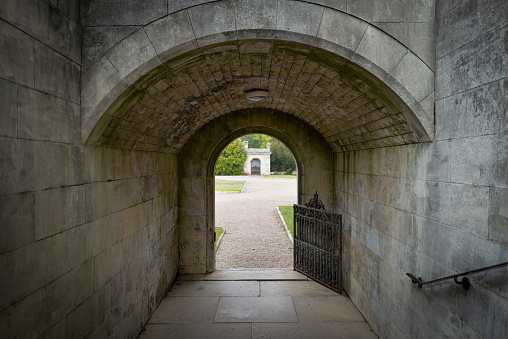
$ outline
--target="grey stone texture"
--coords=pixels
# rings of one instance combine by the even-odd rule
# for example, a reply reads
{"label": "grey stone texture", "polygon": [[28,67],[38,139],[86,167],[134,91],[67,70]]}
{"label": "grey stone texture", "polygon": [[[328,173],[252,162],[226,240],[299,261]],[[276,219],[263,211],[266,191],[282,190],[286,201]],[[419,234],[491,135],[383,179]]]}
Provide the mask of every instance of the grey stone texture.
{"label": "grey stone texture", "polygon": [[[174,5],[182,10],[155,18],[143,28],[149,39],[141,31],[125,36],[133,26],[125,24],[125,32],[87,18],[83,21],[86,46],[83,53],[86,61],[94,65],[83,73],[83,137],[88,143],[135,149],[147,149],[176,152],[184,145],[176,140],[186,140],[206,123],[215,117],[250,106],[238,95],[243,91],[263,87],[273,93],[272,106],[261,102],[260,107],[271,107],[297,116],[317,128],[330,142],[345,151],[432,140],[434,134],[433,71],[434,50],[432,26],[427,26],[424,34],[416,34],[413,23],[423,24],[434,21],[432,2],[427,2],[410,11],[400,4],[392,5],[382,4],[386,17],[375,17],[380,22],[398,23],[396,37],[381,30],[372,21],[367,4],[345,8],[344,4],[313,3],[297,1],[244,1],[189,2],[185,10],[180,1]],[[158,123],[145,121],[154,118],[159,114],[139,116],[139,110],[155,101],[172,110],[168,117],[173,120],[192,111],[192,117],[183,117],[187,123],[181,135],[175,135],[176,131],[164,130],[141,131],[145,122],[155,127]],[[331,63],[334,58],[323,51],[293,44],[295,42],[318,47],[350,59],[372,73],[356,72],[340,58]],[[329,124],[330,119],[344,118],[349,114],[361,115],[368,125],[358,126],[345,121]],[[267,39],[262,52],[243,39]],[[327,108],[312,121],[307,111]],[[125,92],[125,88],[151,68],[155,68]],[[351,72],[359,77],[345,86],[343,80],[351,76]],[[337,105],[343,108],[341,113],[332,114],[328,109]],[[408,127],[393,119],[398,114],[409,123]],[[321,103],[333,97],[338,101],[330,106]],[[88,8],[98,8],[100,1],[83,5]],[[410,41],[418,49],[418,55],[408,47]],[[288,90],[292,92],[290,100],[282,96]],[[100,47],[91,42],[95,36],[100,41]],[[173,95],[172,88],[178,88],[177,95]],[[138,141],[142,136],[148,143]],[[125,6],[134,6],[135,0]],[[221,48],[211,44],[222,43]],[[375,93],[375,87],[384,89]],[[289,44],[278,40],[294,41]],[[126,113],[133,116],[127,121]],[[161,61],[166,63],[155,69]],[[373,75],[385,82],[388,88]],[[361,20],[362,15],[369,20]]]}
{"label": "grey stone texture", "polygon": [[[177,196],[178,180],[176,176],[177,162],[176,156],[86,147],[82,144],[80,104],[81,58],[81,35],[78,1],[39,1],[34,3],[5,1],[0,4],[0,173],[0,264],[2,293],[0,299],[0,330],[5,337],[129,337],[139,332],[141,324],[146,321],[176,275],[178,258]],[[128,73],[128,63],[123,70],[117,65],[124,75]]]}
{"label": "grey stone texture", "polygon": [[505,44],[506,27],[499,19],[487,27],[479,23],[486,8],[496,8],[502,12],[505,6],[495,1],[471,1],[453,2],[437,1],[438,30],[436,40],[436,139],[433,143],[357,152],[342,155],[337,158],[335,182],[339,182],[337,207],[345,214],[346,243],[345,276],[348,293],[380,337],[409,336],[411,332],[425,337],[455,335],[491,338],[508,335],[503,321],[480,321],[480,314],[506,314],[508,305],[504,288],[498,278],[505,270],[493,271],[471,276],[474,289],[467,292],[445,282],[420,289],[414,287],[404,274],[409,272],[428,280],[507,261],[505,194],[506,181],[499,180],[499,173],[505,173],[505,143],[504,121],[507,109],[504,91],[506,77],[502,68],[506,61]]}
{"label": "grey stone texture", "polygon": [[[299,202],[306,202],[317,189],[326,205],[344,215],[343,273],[345,290],[379,337],[507,337],[508,292],[505,283],[506,269],[471,275],[472,287],[466,292],[451,282],[417,289],[405,275],[409,271],[426,280],[508,261],[507,211],[508,163],[507,91],[508,85],[507,2],[502,0],[423,1],[260,1],[154,0],[18,1],[0,1],[0,333],[7,337],[136,337],[180,271],[203,274],[214,269],[213,232],[213,161],[229,140],[253,132],[273,134],[292,147],[299,166]],[[266,336],[278,333],[334,333],[330,328],[312,324],[281,324],[214,328],[211,333],[232,333],[233,329]],[[256,104],[244,101],[244,91],[261,88],[272,93],[266,100]]]}

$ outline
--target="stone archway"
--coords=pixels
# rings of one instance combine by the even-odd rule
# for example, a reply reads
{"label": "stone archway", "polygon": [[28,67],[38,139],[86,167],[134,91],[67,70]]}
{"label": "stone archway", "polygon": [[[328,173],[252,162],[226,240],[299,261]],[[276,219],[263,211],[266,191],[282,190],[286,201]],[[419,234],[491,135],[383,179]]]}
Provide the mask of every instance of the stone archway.
{"label": "stone archway", "polygon": [[[235,1],[223,0],[184,8],[132,29],[130,34],[109,42],[108,49],[83,71],[81,118],[82,136],[86,145],[167,154],[178,157],[178,220],[171,221],[178,224],[180,244],[179,272],[200,272],[213,271],[213,195],[211,191],[212,169],[220,150],[236,137],[251,132],[271,134],[290,146],[297,159],[299,171],[299,201],[308,200],[317,189],[325,204],[336,210],[339,206],[334,198],[341,177],[334,177],[334,169],[340,162],[334,160],[344,152],[409,144],[432,140],[434,132],[434,71],[420,54],[380,28],[367,17],[363,20],[351,13],[303,1]],[[268,93],[266,100],[251,103],[245,94],[259,89]]]}
{"label": "stone archway", "polygon": [[209,123],[189,140],[180,153],[179,160],[180,186],[179,221],[180,243],[180,272],[201,273],[214,270],[215,264],[214,235],[214,169],[216,160],[224,147],[235,139],[245,134],[258,133],[268,134],[282,141],[293,153],[299,170],[298,183],[298,201],[302,202],[311,199],[315,190],[319,191],[325,204],[332,207],[334,198],[333,185],[333,151],[323,138],[315,129],[292,116],[278,111],[263,109],[248,109],[228,114]]}

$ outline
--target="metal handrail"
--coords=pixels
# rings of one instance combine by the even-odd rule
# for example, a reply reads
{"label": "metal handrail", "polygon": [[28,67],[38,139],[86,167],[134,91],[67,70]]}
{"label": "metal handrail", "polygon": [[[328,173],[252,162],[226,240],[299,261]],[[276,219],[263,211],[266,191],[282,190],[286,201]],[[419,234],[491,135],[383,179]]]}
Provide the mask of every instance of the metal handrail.
{"label": "metal handrail", "polygon": [[[412,273],[405,273],[411,279],[413,283],[417,284],[420,288],[424,285],[430,284],[446,280],[453,278],[456,284],[461,284],[465,290],[468,290],[470,286],[470,280],[466,277],[468,274],[472,274],[481,272],[502,267],[508,266],[508,262],[503,263],[487,267],[466,272],[453,275],[425,282],[423,281],[421,277],[417,278]],[[461,281],[458,280],[459,277],[463,277]]]}

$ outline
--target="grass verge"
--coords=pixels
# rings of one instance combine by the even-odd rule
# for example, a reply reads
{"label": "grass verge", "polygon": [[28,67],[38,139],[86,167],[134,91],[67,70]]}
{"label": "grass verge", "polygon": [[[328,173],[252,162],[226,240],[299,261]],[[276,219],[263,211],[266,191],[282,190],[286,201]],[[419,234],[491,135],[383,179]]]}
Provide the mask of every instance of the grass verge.
{"label": "grass verge", "polygon": [[215,227],[215,234],[216,232],[215,239],[215,250],[217,250],[218,246],[218,240],[219,240],[221,235],[223,232],[223,228],[219,227]]}
{"label": "grass verge", "polygon": [[246,181],[231,181],[220,179],[215,179],[215,191],[236,191],[241,192],[244,186]]}
{"label": "grass verge", "polygon": [[277,178],[292,179],[296,179],[297,177],[297,175],[263,175],[264,178]]}
{"label": "grass verge", "polygon": [[293,238],[294,238],[294,226],[293,221],[294,223],[293,210],[293,206],[278,206],[279,209]]}

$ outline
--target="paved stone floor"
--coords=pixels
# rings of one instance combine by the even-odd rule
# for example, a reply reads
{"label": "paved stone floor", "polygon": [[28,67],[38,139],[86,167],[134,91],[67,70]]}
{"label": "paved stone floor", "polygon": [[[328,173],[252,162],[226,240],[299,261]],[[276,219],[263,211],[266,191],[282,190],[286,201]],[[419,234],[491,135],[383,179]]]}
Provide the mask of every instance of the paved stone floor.
{"label": "paved stone floor", "polygon": [[180,275],[139,336],[140,339],[177,338],[292,338],[377,338],[358,310],[347,296],[339,294],[291,270],[224,270],[204,275]]}
{"label": "paved stone floor", "polygon": [[220,269],[235,268],[293,268],[293,246],[287,235],[276,209],[277,206],[291,206],[297,202],[297,179],[264,178],[260,176],[247,176],[245,177],[216,177],[221,179],[232,180],[246,180],[245,192],[233,194],[216,193],[215,198],[215,214],[216,226],[224,227],[226,231],[216,255],[216,268]]}

